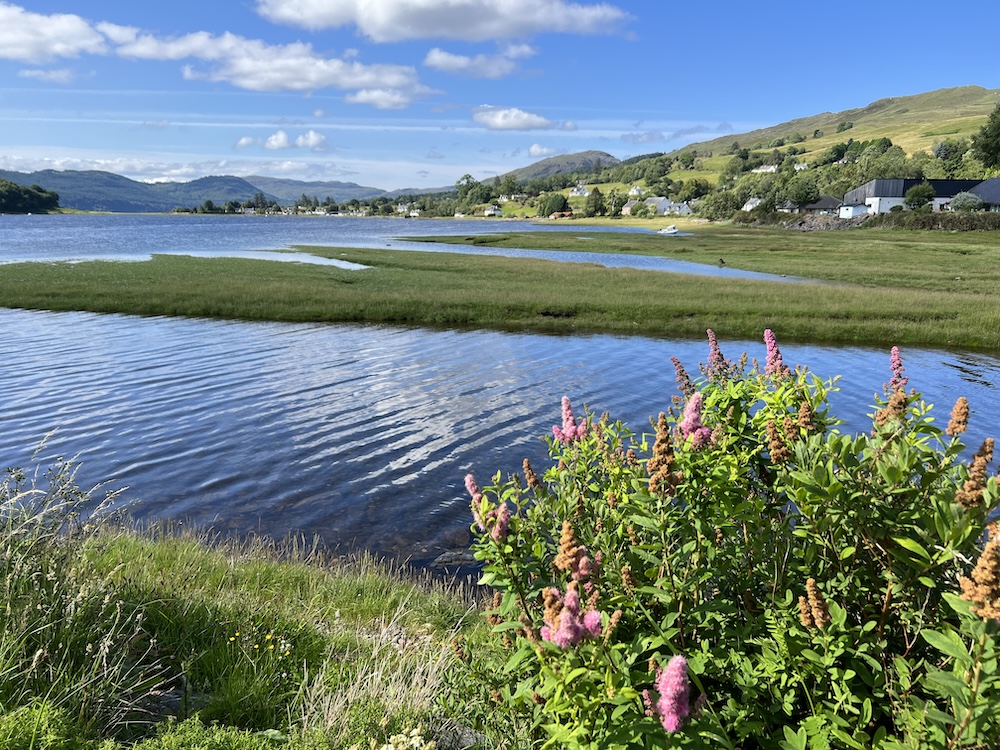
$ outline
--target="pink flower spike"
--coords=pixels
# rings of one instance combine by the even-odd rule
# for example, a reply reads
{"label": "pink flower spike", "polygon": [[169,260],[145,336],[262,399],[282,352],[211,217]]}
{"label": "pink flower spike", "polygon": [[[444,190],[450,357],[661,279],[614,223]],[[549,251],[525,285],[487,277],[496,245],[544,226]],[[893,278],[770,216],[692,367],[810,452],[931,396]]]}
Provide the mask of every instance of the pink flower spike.
{"label": "pink flower spike", "polygon": [[668,732],[676,732],[683,726],[684,720],[690,713],[689,690],[686,659],[682,656],[676,654],[668,663],[666,668],[657,672],[656,687],[660,695],[657,707],[664,729]]}
{"label": "pink flower spike", "polygon": [[481,508],[482,494],[474,478],[473,474],[470,473],[465,476],[465,486],[471,497],[471,509],[473,517],[477,527],[481,532],[486,530],[485,520],[481,517]]}
{"label": "pink flower spike", "polygon": [[602,616],[600,611],[594,610],[590,610],[585,615],[583,619],[583,626],[588,635],[593,638],[600,636],[603,630]]}
{"label": "pink flower spike", "polygon": [[686,440],[690,438],[692,447],[698,449],[710,445],[712,438],[712,431],[701,423],[702,396],[700,392],[695,392],[686,404],[682,418],[678,425],[678,429],[682,439]]}
{"label": "pink flower spike", "polygon": [[506,540],[511,516],[507,504],[505,503],[495,510],[494,523],[491,533],[492,538],[496,542],[502,542]]}
{"label": "pink flower spike", "polygon": [[891,350],[890,367],[892,373],[892,377],[886,387],[886,392],[888,396],[900,389],[905,389],[908,382],[908,377],[904,375],[904,367],[898,346],[893,346]]}
{"label": "pink flower spike", "polygon": [[766,346],[767,355],[765,369],[765,374],[774,377],[781,377],[785,375],[786,371],[775,335],[771,329],[765,329],[764,334],[764,339]]}
{"label": "pink flower spike", "polygon": [[584,437],[587,432],[586,420],[581,419],[578,425],[572,410],[570,401],[567,396],[562,396],[562,427],[553,426],[553,434],[558,441],[567,444]]}

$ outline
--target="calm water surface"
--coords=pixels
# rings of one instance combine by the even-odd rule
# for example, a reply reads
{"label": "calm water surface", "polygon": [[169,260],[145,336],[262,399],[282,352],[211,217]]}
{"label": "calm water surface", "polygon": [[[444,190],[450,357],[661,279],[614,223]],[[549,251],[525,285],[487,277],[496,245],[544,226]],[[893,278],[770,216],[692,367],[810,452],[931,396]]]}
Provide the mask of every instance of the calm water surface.
{"label": "calm water surface", "polygon": [[[74,215],[0,216],[0,263],[25,261],[94,260],[146,260],[154,253],[239,256],[247,257],[247,251],[281,249],[296,245],[363,247],[536,258],[710,276],[790,281],[802,280],[729,268],[668,259],[622,254],[553,251],[407,242],[397,236],[467,235],[500,232],[543,231],[580,232],[582,228],[553,222],[458,220],[407,220],[384,218],[315,217],[261,217],[177,215],[125,215],[103,216]],[[587,231],[634,232],[652,234],[649,230],[631,228],[583,227]],[[663,243],[684,242],[683,237],[662,236]],[[337,263],[315,258],[313,262]]]}
{"label": "calm water surface", "polygon": [[[362,548],[424,564],[468,543],[468,501],[461,482],[470,470],[484,483],[495,471],[517,472],[524,457],[543,467],[547,450],[541,439],[560,419],[559,398],[567,394],[580,412],[585,401],[594,412],[608,411],[642,431],[650,416],[667,407],[675,388],[670,356],[678,356],[692,373],[708,355],[705,342],[609,336],[575,336],[411,330],[392,327],[255,323],[0,310],[5,355],[0,360],[0,466],[26,466],[44,437],[49,436],[37,459],[43,467],[56,456],[79,456],[81,485],[110,481],[141,519],[178,519],[226,532],[317,535],[343,551]],[[974,447],[1000,424],[1000,359],[966,352],[903,350],[909,381],[937,405],[942,423],[958,395],[968,396],[974,411],[968,442]],[[864,429],[873,396],[889,377],[888,352],[870,349],[783,345],[785,363],[802,363],[823,376],[844,375],[834,405],[852,429]],[[127,234],[114,242],[86,240],[93,255],[102,247],[127,247],[171,244],[169,230],[157,240]],[[733,359],[743,351],[763,359],[763,342],[722,341],[723,352]],[[284,244],[269,236],[257,246],[273,248],[302,242],[332,244],[335,238],[304,240],[295,229]],[[35,234],[35,251],[66,257],[71,235],[43,247]],[[407,234],[425,225],[454,232],[452,223],[406,222]],[[174,217],[145,217],[173,228]],[[0,245],[7,252],[12,244],[9,232]],[[375,222],[398,229],[402,222]]]}

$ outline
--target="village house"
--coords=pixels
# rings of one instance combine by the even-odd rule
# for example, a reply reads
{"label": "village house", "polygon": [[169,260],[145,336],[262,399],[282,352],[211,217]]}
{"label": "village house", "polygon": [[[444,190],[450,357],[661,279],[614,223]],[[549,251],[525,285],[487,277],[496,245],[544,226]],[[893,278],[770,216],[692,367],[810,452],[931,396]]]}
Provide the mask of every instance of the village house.
{"label": "village house", "polygon": [[575,187],[570,190],[569,195],[571,197],[589,197],[590,193],[589,189],[585,187],[581,180]]}
{"label": "village house", "polygon": [[984,203],[984,210],[992,212],[1000,212],[1000,177],[995,177],[983,181],[973,188],[969,189],[968,192],[980,198]]}
{"label": "village house", "polygon": [[[848,192],[844,197],[843,204],[867,206],[867,213],[876,214],[890,212],[894,206],[904,207],[906,193],[912,188],[926,181],[921,179],[898,179],[878,179],[872,180]],[[926,180],[934,190],[935,196],[932,202],[932,211],[947,210],[952,198],[959,192],[970,192],[983,182],[980,180]]]}

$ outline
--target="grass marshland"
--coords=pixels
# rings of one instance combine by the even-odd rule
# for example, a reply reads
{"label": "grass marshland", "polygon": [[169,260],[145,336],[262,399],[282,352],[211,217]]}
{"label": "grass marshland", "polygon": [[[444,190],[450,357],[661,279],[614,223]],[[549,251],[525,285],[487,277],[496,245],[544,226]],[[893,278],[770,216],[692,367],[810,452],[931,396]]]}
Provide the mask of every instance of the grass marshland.
{"label": "grass marshland", "polygon": [[480,328],[558,333],[589,332],[702,337],[707,327],[728,338],[756,338],[764,327],[779,331],[783,340],[1000,349],[1000,251],[993,233],[855,231],[801,233],[782,230],[698,225],[688,237],[596,232],[510,234],[448,240],[491,245],[653,255],[711,264],[722,258],[729,267],[836,282],[809,284],[721,279],[537,260],[355,248],[301,248],[308,252],[368,265],[368,270],[352,271],[323,266],[238,259],[156,256],[149,262],[23,263],[0,266],[0,298],[7,307],[259,320],[365,323]]}

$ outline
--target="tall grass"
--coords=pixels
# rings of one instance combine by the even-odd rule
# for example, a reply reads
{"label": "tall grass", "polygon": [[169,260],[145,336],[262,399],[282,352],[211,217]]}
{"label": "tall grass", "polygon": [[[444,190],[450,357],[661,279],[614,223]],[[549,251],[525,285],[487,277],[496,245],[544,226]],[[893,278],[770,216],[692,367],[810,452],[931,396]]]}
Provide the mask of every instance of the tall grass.
{"label": "tall grass", "polygon": [[261,737],[281,737],[293,747],[345,748],[383,742],[393,734],[422,726],[446,743],[458,730],[437,708],[453,633],[476,626],[474,594],[460,585],[410,574],[365,556],[343,561],[304,541],[224,540],[166,528],[135,530],[109,511],[115,495],[77,488],[73,462],[62,461],[46,471],[9,470],[0,485],[0,549],[4,599],[0,632],[0,748],[114,748],[146,737],[141,747],[182,747],[178,737],[188,737],[192,747],[258,747]]}

